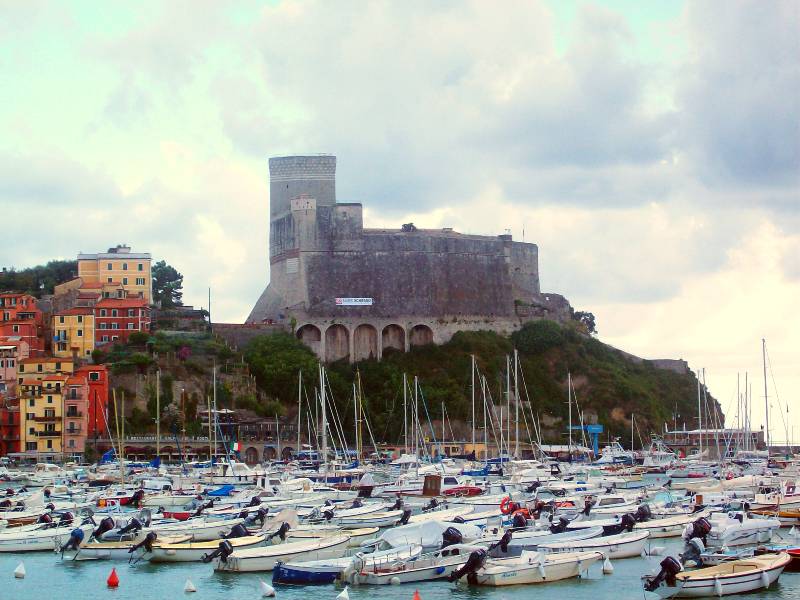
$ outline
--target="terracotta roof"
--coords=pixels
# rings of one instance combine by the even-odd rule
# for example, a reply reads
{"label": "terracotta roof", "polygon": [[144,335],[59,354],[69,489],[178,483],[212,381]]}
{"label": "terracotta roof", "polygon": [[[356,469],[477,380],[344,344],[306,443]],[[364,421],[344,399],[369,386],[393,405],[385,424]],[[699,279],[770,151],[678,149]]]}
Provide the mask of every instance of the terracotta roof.
{"label": "terracotta roof", "polygon": [[67,385],[85,385],[86,383],[86,379],[85,377],[75,376],[70,376],[67,380]]}
{"label": "terracotta roof", "polygon": [[72,359],[65,359],[49,356],[45,357],[31,357],[24,359],[17,362],[24,364],[28,364],[32,363],[34,364],[38,363],[57,362],[72,362]]}
{"label": "terracotta roof", "polygon": [[94,371],[101,372],[107,372],[108,370],[106,366],[101,364],[102,365],[83,365],[76,368],[75,371],[76,373],[83,372],[90,372]]}
{"label": "terracotta roof", "polygon": [[69,309],[55,313],[55,316],[61,316],[84,315],[92,315],[93,311],[91,307],[74,307]]}
{"label": "terracotta roof", "polygon": [[79,289],[101,289],[104,285],[103,283],[97,282],[84,282],[80,285]]}
{"label": "terracotta roof", "polygon": [[95,306],[97,308],[148,308],[147,300],[143,298],[107,298],[99,301]]}

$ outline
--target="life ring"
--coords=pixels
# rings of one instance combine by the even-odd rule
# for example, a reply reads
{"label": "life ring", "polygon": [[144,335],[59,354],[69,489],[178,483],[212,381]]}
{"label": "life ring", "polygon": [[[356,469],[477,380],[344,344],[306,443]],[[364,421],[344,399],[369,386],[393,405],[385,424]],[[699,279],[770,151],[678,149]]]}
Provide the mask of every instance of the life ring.
{"label": "life ring", "polygon": [[510,508],[511,501],[511,497],[507,496],[501,501],[500,505],[500,509],[502,514],[507,515],[511,513],[511,506]]}

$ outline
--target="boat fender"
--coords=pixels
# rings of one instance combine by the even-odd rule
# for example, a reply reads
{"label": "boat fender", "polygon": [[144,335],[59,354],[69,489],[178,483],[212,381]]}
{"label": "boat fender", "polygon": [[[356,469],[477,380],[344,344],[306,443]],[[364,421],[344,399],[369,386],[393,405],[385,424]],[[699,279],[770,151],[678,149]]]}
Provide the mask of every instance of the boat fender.
{"label": "boat fender", "polygon": [[766,570],[765,570],[761,572],[761,582],[764,587],[764,588],[768,588],[770,584],[769,577]]}
{"label": "boat fender", "polygon": [[448,577],[448,581],[453,582],[460,580],[465,574],[470,583],[473,583],[475,578],[475,574],[483,565],[488,555],[486,550],[480,549],[472,552],[469,556],[466,563],[460,568],[453,571]]}
{"label": "boat fender", "polygon": [[401,581],[400,581],[399,577],[395,576],[390,579],[390,584],[393,585],[400,585]]}
{"label": "boat fender", "polygon": [[723,596],[723,591],[722,584],[717,575],[714,578],[714,588],[715,594],[719,597]]}
{"label": "boat fender", "polygon": [[398,525],[406,525],[409,521],[410,518],[412,514],[412,510],[408,508],[407,508],[403,510],[403,513],[399,521],[398,520]]}
{"label": "boat fender", "polygon": [[59,525],[66,525],[70,523],[74,520],[74,515],[73,513],[68,511],[62,514],[59,519]]}
{"label": "boat fender", "polygon": [[682,571],[682,567],[679,561],[673,557],[668,556],[660,562],[661,571],[656,576],[652,577],[647,577],[644,589],[651,592],[655,591],[665,580],[669,586],[674,586],[675,582],[675,576]]}
{"label": "boat fender", "polygon": [[602,568],[602,573],[605,574],[613,574],[614,570],[614,568],[609,558],[605,557]]}

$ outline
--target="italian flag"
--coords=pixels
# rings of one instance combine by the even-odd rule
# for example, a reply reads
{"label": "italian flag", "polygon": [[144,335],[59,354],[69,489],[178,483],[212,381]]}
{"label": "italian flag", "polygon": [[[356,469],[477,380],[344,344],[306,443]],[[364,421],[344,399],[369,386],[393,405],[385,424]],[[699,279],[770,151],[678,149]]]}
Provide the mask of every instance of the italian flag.
{"label": "italian flag", "polygon": [[241,448],[241,444],[237,441],[235,441],[231,443],[231,451],[235,452],[239,452]]}

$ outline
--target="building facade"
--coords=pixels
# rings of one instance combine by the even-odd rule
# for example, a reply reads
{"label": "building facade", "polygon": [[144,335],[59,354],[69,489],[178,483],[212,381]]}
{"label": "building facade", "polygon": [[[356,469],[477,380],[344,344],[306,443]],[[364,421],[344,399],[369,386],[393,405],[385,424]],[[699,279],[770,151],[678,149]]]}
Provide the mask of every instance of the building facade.
{"label": "building facade", "polygon": [[99,301],[94,305],[95,341],[96,346],[116,342],[125,343],[132,332],[142,332],[149,333],[151,329],[150,308],[146,300],[142,298],[132,298],[107,298]]}
{"label": "building facade", "polygon": [[[149,306],[152,301],[152,288],[151,255],[147,253],[137,253],[131,252],[131,248],[125,245],[119,245],[114,248],[109,248],[107,252],[94,254],[82,253],[78,255],[78,277],[81,281],[81,285],[92,284],[100,284],[112,286],[119,285],[125,290],[127,297],[143,298]],[[114,289],[108,289],[107,293],[112,294]]]}
{"label": "building facade", "polygon": [[52,318],[53,344],[53,355],[59,357],[69,357],[86,360],[91,357],[91,354],[95,347],[94,310],[89,307],[75,307],[66,310],[58,311]]}

